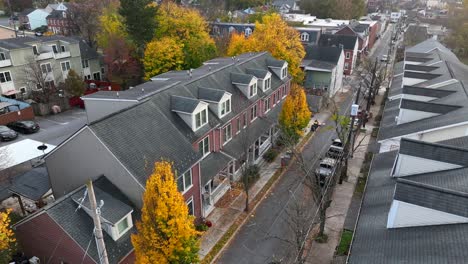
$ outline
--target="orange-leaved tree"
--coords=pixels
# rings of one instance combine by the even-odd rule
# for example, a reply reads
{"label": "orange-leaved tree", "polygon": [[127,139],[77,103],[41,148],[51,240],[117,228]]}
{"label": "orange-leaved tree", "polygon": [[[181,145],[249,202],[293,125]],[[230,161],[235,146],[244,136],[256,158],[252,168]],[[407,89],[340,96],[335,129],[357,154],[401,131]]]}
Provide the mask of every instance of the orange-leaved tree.
{"label": "orange-leaved tree", "polygon": [[284,138],[293,142],[294,143],[298,141],[303,134],[303,129],[307,126],[309,122],[311,117],[311,113],[308,106],[305,93],[304,88],[297,84],[291,84],[291,90],[282,107],[281,112],[279,118],[279,122]]}
{"label": "orange-leaved tree", "polygon": [[183,44],[179,42],[176,38],[168,37],[162,37],[164,38],[154,40],[148,43],[145,50],[143,62],[145,71],[145,79],[148,79],[159,74],[173,70],[181,70],[183,66],[184,61],[184,57]]}
{"label": "orange-leaved tree", "polygon": [[11,259],[11,257],[15,250],[16,242],[14,233],[11,228],[11,224],[10,215],[11,211],[10,209],[4,212],[0,212],[0,263],[8,263]]}
{"label": "orange-leaved tree", "polygon": [[300,40],[300,36],[298,31],[291,27],[283,20],[279,14],[274,13],[272,14],[263,16],[261,22],[256,22],[253,34],[246,39],[241,35],[233,35],[230,42],[227,53],[229,56],[233,56],[247,52],[254,52],[267,51],[271,53],[273,57],[287,61],[289,66],[289,72],[293,77],[296,82],[301,82],[303,78],[303,73],[300,67],[302,60],[305,55],[305,50]]}
{"label": "orange-leaved tree", "polygon": [[132,235],[132,243],[135,249],[136,263],[157,263],[162,264],[177,263],[186,264],[198,262],[198,248],[197,237],[198,233],[195,229],[194,224],[194,217],[189,215],[187,206],[182,195],[177,189],[176,181],[172,168],[172,163],[167,161],[160,161],[155,163],[155,167],[153,172],[148,179],[146,183],[146,189],[143,195],[143,204],[141,220],[136,223],[138,233]]}

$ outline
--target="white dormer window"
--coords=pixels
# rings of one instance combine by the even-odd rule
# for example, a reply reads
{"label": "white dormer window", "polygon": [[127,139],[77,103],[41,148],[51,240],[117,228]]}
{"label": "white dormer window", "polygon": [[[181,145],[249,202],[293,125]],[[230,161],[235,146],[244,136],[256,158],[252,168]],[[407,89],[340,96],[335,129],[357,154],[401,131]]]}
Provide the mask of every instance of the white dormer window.
{"label": "white dormer window", "polygon": [[248,27],[245,29],[245,37],[249,37],[252,33],[252,29]]}
{"label": "white dormer window", "polygon": [[285,68],[282,68],[281,73],[281,79],[283,79],[287,77],[287,67],[283,67]]}
{"label": "white dormer window", "polygon": [[264,91],[265,91],[271,88],[271,77],[268,77],[268,78],[264,80],[264,84],[263,88],[264,86]]}
{"label": "white dormer window", "polygon": [[128,221],[128,217],[126,217],[120,221],[117,225],[117,228],[119,236],[123,235],[129,228],[129,226],[130,226]]}
{"label": "white dormer window", "polygon": [[231,112],[231,100],[229,99],[226,100],[220,103],[220,117],[222,117],[226,115]]}
{"label": "white dormer window", "polygon": [[203,125],[207,124],[208,120],[208,117],[207,108],[205,108],[199,112],[195,114],[195,128],[196,130],[203,126]]}
{"label": "white dormer window", "polygon": [[249,96],[252,97],[256,95],[257,93],[257,84],[256,82],[252,84],[249,87]]}
{"label": "white dormer window", "polygon": [[304,31],[301,35],[301,41],[307,42],[308,40],[309,42],[309,34],[305,32]]}

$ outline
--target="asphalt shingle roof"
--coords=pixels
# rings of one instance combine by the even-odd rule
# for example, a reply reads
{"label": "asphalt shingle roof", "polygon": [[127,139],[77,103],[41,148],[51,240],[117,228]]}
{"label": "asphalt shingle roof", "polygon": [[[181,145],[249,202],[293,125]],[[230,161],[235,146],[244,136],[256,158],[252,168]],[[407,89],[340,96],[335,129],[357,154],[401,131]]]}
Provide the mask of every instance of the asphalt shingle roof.
{"label": "asphalt shingle roof", "polygon": [[233,160],[226,155],[225,155],[219,152],[214,152],[209,155],[200,162],[200,168],[202,172],[201,183],[200,185],[203,186],[210,180],[215,176],[217,175],[217,173],[228,166],[228,162]]}
{"label": "asphalt shingle roof", "polygon": [[437,161],[460,165],[464,166],[468,166],[468,149],[453,146],[449,146],[445,144],[433,143],[415,140],[406,138],[402,138],[400,145],[400,154],[404,154]]}
{"label": "asphalt shingle roof", "polygon": [[31,170],[24,173],[15,177],[12,184],[9,188],[10,191],[32,200],[37,201],[41,199],[51,188],[49,180],[49,176],[46,167],[36,167]]}
{"label": "asphalt shingle roof", "polygon": [[200,103],[198,100],[190,98],[178,96],[173,95],[172,97],[171,95],[171,108],[173,111],[177,111],[185,113],[193,113],[194,111]]}
{"label": "asphalt shingle roof", "polygon": [[[316,61],[325,62],[332,65],[336,65],[338,62],[342,53],[342,49],[338,47],[310,46],[306,48],[306,55],[304,59],[305,60],[312,60],[312,62]],[[316,64],[308,63],[309,64],[304,66],[314,66]]]}
{"label": "asphalt shingle roof", "polygon": [[261,79],[265,79],[269,71],[264,69],[254,69],[248,68],[247,70],[246,68],[246,73],[253,75],[258,78]]}
{"label": "asphalt shingle roof", "polygon": [[226,93],[226,92],[227,91],[208,88],[199,87],[198,90],[198,98],[201,100],[206,100],[214,102],[219,102]]}
{"label": "asphalt shingle roof", "polygon": [[231,78],[233,83],[239,84],[243,84],[246,85],[250,84],[251,80],[253,79],[254,75],[249,74],[237,73],[231,73]]}
{"label": "asphalt shingle roof", "polygon": [[439,104],[428,102],[424,102],[415,100],[403,99],[401,102],[400,106],[402,109],[406,109],[418,111],[428,112],[442,114],[446,114],[450,112],[458,109],[462,107],[458,106],[450,105]]}
{"label": "asphalt shingle roof", "polygon": [[345,50],[353,50],[358,40],[356,36],[343,35],[323,34],[320,37],[319,42],[319,46],[325,46],[327,47],[332,46],[339,47],[341,43],[342,44]]}

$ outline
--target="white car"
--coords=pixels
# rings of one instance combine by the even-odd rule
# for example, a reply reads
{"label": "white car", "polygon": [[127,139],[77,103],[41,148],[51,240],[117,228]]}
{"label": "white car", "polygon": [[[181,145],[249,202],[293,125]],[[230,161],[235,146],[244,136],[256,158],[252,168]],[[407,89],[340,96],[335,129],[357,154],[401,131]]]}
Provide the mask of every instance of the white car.
{"label": "white car", "polygon": [[383,62],[387,62],[388,59],[388,55],[382,55],[381,60]]}
{"label": "white car", "polygon": [[334,139],[327,153],[327,156],[335,159],[340,157],[341,156],[344,149],[344,146],[340,139]]}

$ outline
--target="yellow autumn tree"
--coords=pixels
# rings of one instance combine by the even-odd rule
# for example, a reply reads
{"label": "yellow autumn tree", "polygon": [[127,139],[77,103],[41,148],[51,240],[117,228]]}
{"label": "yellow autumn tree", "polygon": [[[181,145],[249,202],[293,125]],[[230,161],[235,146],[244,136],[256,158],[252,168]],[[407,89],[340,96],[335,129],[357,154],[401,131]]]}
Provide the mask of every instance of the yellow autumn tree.
{"label": "yellow autumn tree", "polygon": [[194,218],[188,214],[188,208],[181,193],[178,191],[171,163],[167,161],[155,162],[155,167],[153,172],[148,179],[146,183],[146,189],[143,195],[143,207],[140,221],[136,223],[137,230],[137,234],[133,234],[131,239],[135,250],[136,263],[141,264],[154,263],[163,264],[176,263],[183,264],[198,263],[198,245],[196,237],[198,233],[194,227]]}
{"label": "yellow autumn tree", "polygon": [[179,70],[183,69],[184,57],[184,53],[183,49],[184,45],[175,39],[170,37],[164,37],[158,40],[154,40],[147,44],[144,55],[143,61],[145,72],[145,78],[148,79],[159,74],[172,70]]}
{"label": "yellow autumn tree", "polygon": [[0,213],[0,263],[8,263],[11,259],[12,254],[14,253],[14,249],[16,244],[16,240],[13,232],[11,229],[11,223],[10,216],[11,210],[9,210]]}
{"label": "yellow autumn tree", "polygon": [[125,32],[125,27],[123,23],[123,18],[117,11],[119,6],[118,2],[113,2],[103,10],[103,14],[99,18],[100,29],[96,37],[98,46],[104,49],[108,48],[111,43],[108,41],[115,38],[128,39],[128,35],[126,31]]}
{"label": "yellow autumn tree", "polygon": [[303,79],[303,73],[300,67],[302,60],[305,55],[305,50],[300,40],[300,36],[298,31],[291,27],[283,20],[279,14],[275,13],[263,16],[261,22],[255,22],[255,29],[252,35],[246,39],[244,39],[239,35],[233,35],[228,48],[228,56],[233,56],[247,52],[254,52],[267,51],[271,53],[274,58],[288,61],[289,68],[288,66],[289,72],[296,82],[301,82]]}
{"label": "yellow autumn tree", "polygon": [[279,123],[284,137],[288,140],[296,143],[303,134],[303,129],[307,126],[309,122],[311,117],[311,113],[308,106],[305,93],[303,88],[299,85],[293,83],[291,86],[291,90],[282,107],[281,112],[279,118]]}

